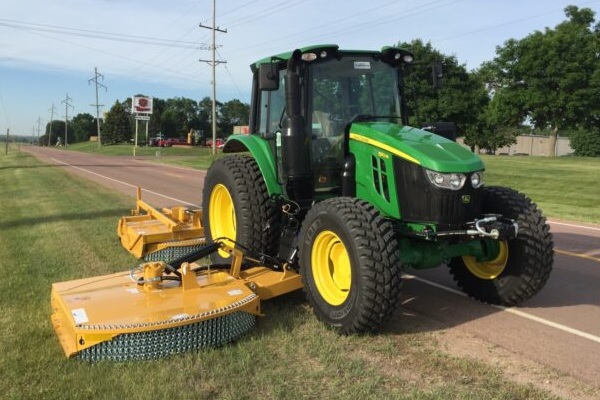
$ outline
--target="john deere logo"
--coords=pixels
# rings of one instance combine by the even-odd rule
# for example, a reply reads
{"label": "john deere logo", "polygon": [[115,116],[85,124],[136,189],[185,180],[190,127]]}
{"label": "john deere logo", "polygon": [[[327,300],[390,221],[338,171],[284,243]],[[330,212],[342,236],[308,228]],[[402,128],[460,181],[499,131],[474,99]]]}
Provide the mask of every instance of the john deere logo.
{"label": "john deere logo", "polygon": [[461,198],[463,204],[469,204],[471,201],[471,196],[469,195],[463,195]]}

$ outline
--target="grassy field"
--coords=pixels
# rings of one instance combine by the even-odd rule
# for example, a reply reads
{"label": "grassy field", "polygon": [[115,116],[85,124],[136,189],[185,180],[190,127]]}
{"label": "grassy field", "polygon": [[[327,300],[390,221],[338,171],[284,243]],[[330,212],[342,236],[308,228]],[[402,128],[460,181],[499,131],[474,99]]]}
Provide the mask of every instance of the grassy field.
{"label": "grassy field", "polygon": [[600,158],[556,157],[558,158],[517,156],[483,156],[486,167],[486,184],[493,185],[509,186],[525,193],[538,204],[547,217],[586,222],[600,223],[600,185],[597,181],[600,177]]}
{"label": "grassy field", "polygon": [[3,278],[0,349],[0,394],[4,399],[115,399],[180,398],[201,399],[312,398],[371,399],[394,398],[421,399],[549,399],[551,395],[532,386],[514,382],[498,367],[492,367],[471,359],[450,356],[437,347],[438,329],[426,329],[399,313],[392,327],[382,335],[341,337],[318,323],[299,294],[293,294],[263,304],[264,317],[260,318],[256,329],[236,343],[211,350],[142,363],[105,363],[91,364],[65,359],[51,326],[49,298],[51,282],[99,275],[127,269],[135,262],[117,243],[115,230],[117,218],[130,208],[132,202],[125,197],[63,172],[59,167],[45,165],[24,153],[0,157],[0,202],[2,209],[0,220],[0,272]]}
{"label": "grassy field", "polygon": [[[136,150],[136,157],[144,158],[148,161],[166,163],[198,169],[207,169],[213,161],[213,160],[222,156],[220,152],[214,157],[211,153],[211,149],[207,147],[167,147],[163,148],[155,147],[138,147]],[[98,147],[97,143],[87,142],[82,142],[67,146],[66,150],[78,151],[104,155],[121,156],[133,156],[133,146],[124,144],[113,145]]]}

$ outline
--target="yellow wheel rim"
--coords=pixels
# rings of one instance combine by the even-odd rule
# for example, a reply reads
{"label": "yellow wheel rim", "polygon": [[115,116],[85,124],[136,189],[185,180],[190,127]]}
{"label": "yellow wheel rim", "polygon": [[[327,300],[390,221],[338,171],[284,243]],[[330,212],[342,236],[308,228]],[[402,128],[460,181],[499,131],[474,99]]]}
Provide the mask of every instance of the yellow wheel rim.
{"label": "yellow wheel rim", "polygon": [[351,267],[349,255],[345,246],[339,237],[333,231],[323,231],[318,234],[314,241],[311,252],[311,262],[312,274],[318,291],[326,302],[333,306],[337,306],[343,303],[347,298],[350,290],[351,282]]}
{"label": "yellow wheel rim", "polygon": [[496,258],[490,261],[478,262],[474,256],[464,256],[462,257],[465,264],[468,269],[472,274],[481,279],[491,280],[497,278],[504,270],[507,264],[509,252],[506,240],[499,243],[499,252]]}
{"label": "yellow wheel rim", "polygon": [[[232,198],[227,188],[221,184],[217,184],[213,189],[210,196],[209,207],[209,221],[211,233],[213,239],[224,237],[228,238],[232,240],[236,240],[236,223],[235,210]],[[220,249],[218,254],[225,258],[230,257],[228,253]]]}

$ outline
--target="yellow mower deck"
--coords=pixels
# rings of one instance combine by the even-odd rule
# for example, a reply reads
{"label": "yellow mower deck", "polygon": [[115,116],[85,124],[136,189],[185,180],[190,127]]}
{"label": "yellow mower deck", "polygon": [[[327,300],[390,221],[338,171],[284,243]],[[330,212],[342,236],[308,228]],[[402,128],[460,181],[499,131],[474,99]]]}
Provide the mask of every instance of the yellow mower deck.
{"label": "yellow mower deck", "polygon": [[122,217],[119,221],[117,231],[123,247],[137,258],[144,258],[155,260],[173,258],[184,253],[195,246],[201,246],[204,242],[204,230],[202,224],[202,210],[191,210],[185,207],[179,207],[165,208],[160,211],[141,200],[141,190],[138,186],[136,208],[132,210],[132,215]]}
{"label": "yellow mower deck", "polygon": [[180,270],[181,281],[159,280],[166,275],[165,264],[161,262],[143,263],[138,272],[142,277],[131,278],[132,271],[53,284],[51,298],[53,313],[51,319],[66,357],[78,356],[91,360],[122,360],[155,358],[166,355],[220,345],[236,339],[253,327],[255,316],[260,314],[260,300],[277,296],[301,288],[302,284],[298,274],[285,268],[281,272],[259,265],[241,271],[243,255],[236,250],[228,248],[233,256],[230,269],[226,271],[201,267],[195,263],[183,263]]}

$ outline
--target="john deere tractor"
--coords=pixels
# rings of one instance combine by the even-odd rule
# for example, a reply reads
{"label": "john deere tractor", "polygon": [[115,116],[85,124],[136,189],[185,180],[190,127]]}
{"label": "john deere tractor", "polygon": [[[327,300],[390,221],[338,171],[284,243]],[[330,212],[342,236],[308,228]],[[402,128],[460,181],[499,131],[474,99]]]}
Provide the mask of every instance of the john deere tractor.
{"label": "john deere tractor", "polygon": [[[189,210],[181,205],[160,211],[141,200],[141,188],[133,215],[119,220],[118,232],[125,249],[146,261],[124,272],[52,284],[52,323],[66,356],[92,360],[142,360],[220,345],[236,339],[252,328],[262,302],[303,287],[317,317],[345,334],[376,330],[392,314],[399,301],[402,269],[425,269],[447,264],[458,285],[470,296],[485,302],[513,306],[536,294],[547,282],[553,263],[552,237],[541,213],[527,197],[511,189],[484,186],[484,165],[478,157],[442,135],[408,126],[403,77],[414,56],[402,49],[385,47],[380,51],[343,51],[333,44],[306,48],[260,60],[251,66],[254,75],[250,135],[234,135],[228,139],[223,152],[234,153],[213,163],[204,181],[203,210]],[[433,130],[443,135],[451,131],[443,124],[433,124]],[[204,263],[209,254],[214,262]]]}
{"label": "john deere tractor", "polygon": [[[427,269],[446,264],[458,285],[471,297],[485,302],[510,306],[519,304],[536,294],[547,282],[553,263],[553,244],[549,228],[539,209],[529,198],[510,188],[484,186],[484,165],[479,157],[451,140],[434,133],[409,126],[404,91],[404,72],[414,59],[408,51],[388,46],[379,51],[344,51],[333,45],[319,45],[269,57],[252,64],[253,88],[249,135],[231,135],[224,148],[224,153],[237,153],[214,162],[206,175],[203,194],[203,217],[207,241],[227,237],[256,254],[275,255],[300,273],[308,300],[318,318],[345,333],[373,331],[393,313],[400,295],[402,269]],[[229,255],[222,251],[215,257],[223,261]]]}

